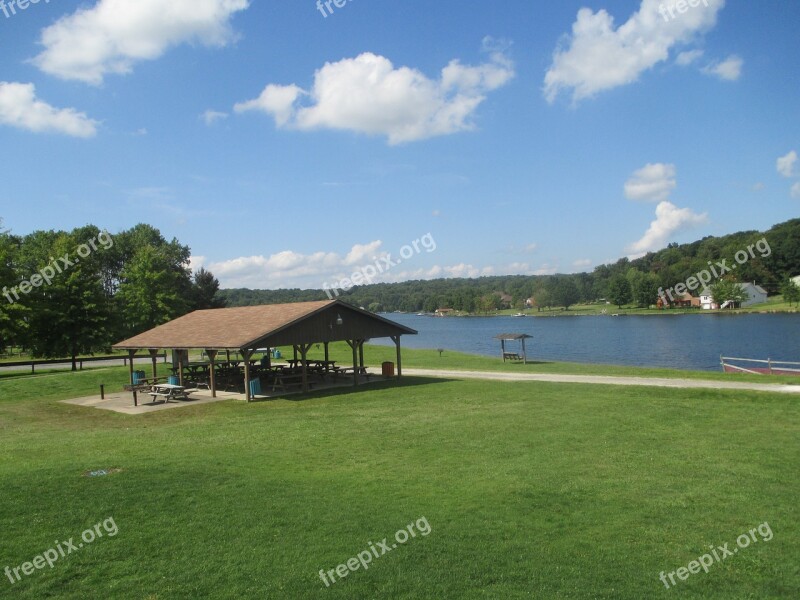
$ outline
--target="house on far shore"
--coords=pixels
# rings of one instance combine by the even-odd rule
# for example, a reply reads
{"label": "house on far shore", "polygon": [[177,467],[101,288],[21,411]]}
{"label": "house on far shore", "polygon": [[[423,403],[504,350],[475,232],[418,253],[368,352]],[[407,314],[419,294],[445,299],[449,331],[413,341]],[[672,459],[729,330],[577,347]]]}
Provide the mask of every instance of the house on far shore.
{"label": "house on far shore", "polygon": [[660,297],[657,300],[656,306],[660,309],[666,308],[672,305],[672,307],[686,308],[691,307],[700,307],[700,299],[692,296],[689,292],[686,292],[681,295],[676,294],[672,294],[673,299],[671,303],[666,296]]}
{"label": "house on far shore", "polygon": [[[738,283],[739,287],[747,294],[749,299],[741,303],[739,307],[743,308],[767,302],[768,294],[766,290],[754,283]],[[713,301],[711,290],[707,288],[702,291],[700,298],[702,308],[706,310],[716,310],[721,307]]]}
{"label": "house on far shore", "polygon": [[797,276],[790,279],[795,283],[795,285],[800,286],[800,275]]}
{"label": "house on far shore", "polygon": [[441,308],[436,310],[434,314],[439,317],[450,316],[455,312],[454,309],[446,308]]}

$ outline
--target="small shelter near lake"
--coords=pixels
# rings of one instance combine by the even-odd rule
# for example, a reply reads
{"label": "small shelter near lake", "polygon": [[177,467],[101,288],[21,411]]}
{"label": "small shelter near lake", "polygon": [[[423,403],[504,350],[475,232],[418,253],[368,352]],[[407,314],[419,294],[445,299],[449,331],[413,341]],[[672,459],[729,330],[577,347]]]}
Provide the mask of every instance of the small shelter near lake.
{"label": "small shelter near lake", "polygon": [[[517,361],[521,361],[525,364],[527,364],[527,359],[525,343],[525,339],[532,339],[533,336],[527,334],[511,333],[506,333],[495,336],[495,339],[501,340],[501,351],[504,362],[508,360]],[[521,353],[511,352],[506,350],[506,341],[518,341],[521,346]]]}
{"label": "small shelter near lake", "polygon": [[[375,338],[392,338],[397,348],[397,376],[402,376],[400,337],[405,334],[418,334],[414,330],[336,299],[321,301],[203,310],[193,312],[114,345],[114,349],[127,350],[132,357],[138,350],[147,349],[154,357],[160,349],[184,350],[203,349],[210,362],[210,387],[212,395],[216,397],[215,361],[219,351],[238,351],[243,359],[245,397],[250,402],[251,358],[258,349],[292,345],[302,369],[302,391],[308,391],[307,353],[314,344],[325,344],[325,361],[328,361],[328,346],[330,342],[345,341],[352,348],[354,385],[358,385],[358,374],[364,372],[363,346],[367,340]],[[133,361],[130,361],[133,384]],[[153,368],[156,377],[156,364],[154,359]]]}

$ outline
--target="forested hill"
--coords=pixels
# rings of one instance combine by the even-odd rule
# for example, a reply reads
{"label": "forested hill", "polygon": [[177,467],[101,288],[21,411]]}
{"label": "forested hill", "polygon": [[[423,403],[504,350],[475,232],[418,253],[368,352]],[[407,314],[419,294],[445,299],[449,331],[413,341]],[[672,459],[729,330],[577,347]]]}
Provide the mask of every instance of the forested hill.
{"label": "forested hill", "polygon": [[[737,266],[735,276],[739,281],[756,282],[772,294],[778,293],[781,284],[789,277],[800,275],[800,219],[794,219],[773,227],[767,232],[747,231],[720,237],[707,237],[689,244],[670,244],[667,248],[632,261],[624,258],[612,264],[598,266],[590,273],[544,276],[503,276],[472,279],[445,279],[359,286],[342,293],[341,299],[377,311],[432,311],[444,307],[471,312],[488,311],[508,305],[509,297],[513,307],[521,308],[526,298],[534,298],[537,307],[566,306],[608,297],[621,282],[630,289],[630,301],[645,306],[654,303],[659,287],[668,289],[709,267],[709,261],[713,264],[724,259],[730,264],[734,263],[737,252],[753,247],[745,263]],[[326,299],[326,294],[321,290],[268,290],[228,289],[218,293],[231,306],[236,306]]]}

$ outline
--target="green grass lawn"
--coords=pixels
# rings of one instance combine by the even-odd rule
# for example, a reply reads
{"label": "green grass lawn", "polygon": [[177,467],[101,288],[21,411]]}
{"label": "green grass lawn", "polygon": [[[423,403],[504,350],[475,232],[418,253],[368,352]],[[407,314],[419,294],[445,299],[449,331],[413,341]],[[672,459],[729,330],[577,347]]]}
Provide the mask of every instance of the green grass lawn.
{"label": "green grass lawn", "polygon": [[[56,400],[95,393],[100,383],[122,385],[127,371],[118,368],[0,379],[0,568],[18,566],[64,541],[112,517],[117,530],[13,584],[0,573],[0,597],[19,598],[421,598],[794,598],[800,596],[800,541],[798,499],[800,413],[796,398],[772,394],[552,384],[406,379],[402,385],[384,384],[251,404],[230,401],[132,417],[64,404]],[[707,553],[709,545],[734,547],[737,536],[767,522],[775,537],[760,541],[668,590],[657,578]],[[419,535],[327,588],[318,575],[352,558],[424,516],[430,535]],[[86,471],[113,468],[122,470],[108,477],[84,477]],[[425,355],[410,352],[408,361],[424,363]]]}

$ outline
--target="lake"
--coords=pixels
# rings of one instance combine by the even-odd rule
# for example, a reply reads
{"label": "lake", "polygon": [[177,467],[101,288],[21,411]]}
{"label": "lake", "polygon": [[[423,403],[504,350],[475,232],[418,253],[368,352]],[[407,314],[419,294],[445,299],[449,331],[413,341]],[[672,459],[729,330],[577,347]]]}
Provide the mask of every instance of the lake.
{"label": "lake", "polygon": [[[720,356],[791,361],[800,361],[800,314],[690,314],[686,315],[535,317],[451,317],[443,318],[393,313],[382,316],[417,330],[419,335],[402,337],[403,347],[454,350],[467,353],[500,357],[500,342],[492,338],[501,333],[526,333],[534,337],[526,343],[529,358],[535,360],[561,361],[698,370],[720,370]],[[509,351],[517,351],[518,343],[507,343]],[[377,345],[392,344],[389,340],[373,340]]]}

